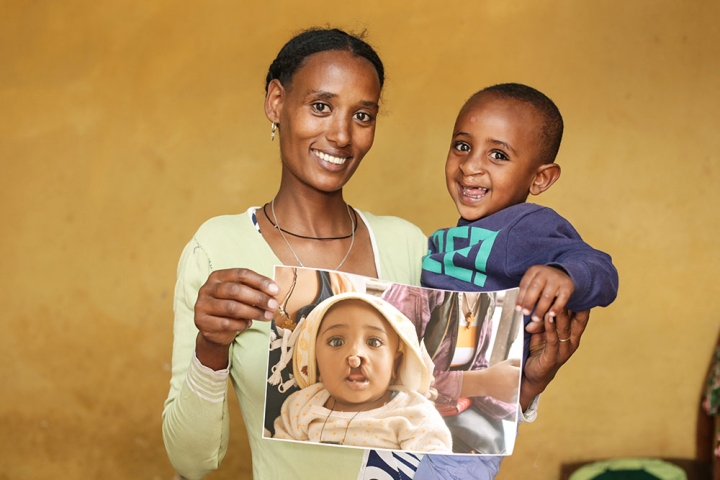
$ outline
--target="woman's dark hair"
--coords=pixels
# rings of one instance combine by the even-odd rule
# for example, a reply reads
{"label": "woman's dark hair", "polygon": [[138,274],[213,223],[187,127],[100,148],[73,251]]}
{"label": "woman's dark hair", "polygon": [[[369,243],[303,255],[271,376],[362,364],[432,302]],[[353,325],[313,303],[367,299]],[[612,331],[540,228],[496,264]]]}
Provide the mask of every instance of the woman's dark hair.
{"label": "woman's dark hair", "polygon": [[374,67],[378,75],[381,89],[384,83],[384,65],[373,48],[361,38],[364,32],[358,36],[352,35],[338,29],[334,29],[313,27],[298,34],[284,45],[271,65],[266,78],[266,93],[269,83],[274,79],[278,79],[283,86],[287,87],[291,85],[294,74],[304,64],[308,57],[316,53],[335,50],[351,52],[368,60]]}

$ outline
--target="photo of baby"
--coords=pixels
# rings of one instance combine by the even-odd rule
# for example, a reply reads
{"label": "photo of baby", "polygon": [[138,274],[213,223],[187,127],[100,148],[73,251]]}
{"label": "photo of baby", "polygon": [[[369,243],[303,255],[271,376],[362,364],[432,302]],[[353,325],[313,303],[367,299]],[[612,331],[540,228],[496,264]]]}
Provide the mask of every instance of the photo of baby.
{"label": "photo of baby", "polygon": [[421,453],[464,454],[511,454],[517,425],[517,408],[522,350],[522,330],[513,308],[501,308],[513,303],[516,290],[468,294],[408,286],[355,275],[294,267],[276,267],[275,279],[281,287],[280,305],[271,326],[263,438],[274,440],[309,442],[335,446],[398,450]]}
{"label": "photo of baby", "polygon": [[366,293],[347,292],[330,297],[317,306],[302,323],[293,354],[293,365],[300,390],[289,396],[282,406],[281,415],[275,421],[275,438],[310,441],[320,443],[424,452],[447,453],[452,452],[450,432],[434,405],[425,395],[429,388],[430,376],[423,358],[413,324],[394,307],[380,298]]}

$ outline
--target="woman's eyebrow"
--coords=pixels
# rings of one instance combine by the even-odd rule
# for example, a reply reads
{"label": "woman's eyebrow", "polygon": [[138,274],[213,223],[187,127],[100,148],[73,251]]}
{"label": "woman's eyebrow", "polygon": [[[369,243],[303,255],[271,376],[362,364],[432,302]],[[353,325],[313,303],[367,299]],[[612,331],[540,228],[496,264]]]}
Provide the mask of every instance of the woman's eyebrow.
{"label": "woman's eyebrow", "polygon": [[[338,97],[338,94],[321,90],[310,90],[307,95],[323,100],[329,100]],[[379,109],[379,104],[376,102],[368,100],[364,100],[359,102],[363,107],[368,108],[375,109]]]}
{"label": "woman's eyebrow", "polygon": [[339,96],[335,93],[319,90],[311,90],[307,93],[310,95],[317,97],[321,99],[330,99]]}

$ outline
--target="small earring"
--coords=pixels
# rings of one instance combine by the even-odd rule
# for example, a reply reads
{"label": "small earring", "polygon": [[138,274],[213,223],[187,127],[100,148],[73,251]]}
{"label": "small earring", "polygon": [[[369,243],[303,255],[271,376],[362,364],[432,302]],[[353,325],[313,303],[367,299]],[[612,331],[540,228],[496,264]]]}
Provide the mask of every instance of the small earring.
{"label": "small earring", "polygon": [[271,141],[274,141],[275,135],[275,133],[277,129],[277,124],[273,122],[272,124],[271,131]]}

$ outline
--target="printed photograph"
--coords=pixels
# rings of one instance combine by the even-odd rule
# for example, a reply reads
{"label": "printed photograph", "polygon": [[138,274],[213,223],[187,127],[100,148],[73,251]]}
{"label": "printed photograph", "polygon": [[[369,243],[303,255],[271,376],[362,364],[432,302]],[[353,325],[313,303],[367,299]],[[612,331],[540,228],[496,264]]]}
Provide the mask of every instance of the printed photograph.
{"label": "printed photograph", "polygon": [[456,292],[409,286],[346,273],[277,265],[274,278],[281,288],[278,312],[271,323],[263,437],[270,440],[310,442],[333,446],[395,450],[423,453],[487,455],[511,455],[517,430],[519,389],[523,351],[523,317],[514,309],[517,289],[492,292]]}

